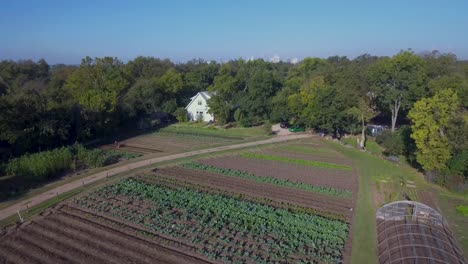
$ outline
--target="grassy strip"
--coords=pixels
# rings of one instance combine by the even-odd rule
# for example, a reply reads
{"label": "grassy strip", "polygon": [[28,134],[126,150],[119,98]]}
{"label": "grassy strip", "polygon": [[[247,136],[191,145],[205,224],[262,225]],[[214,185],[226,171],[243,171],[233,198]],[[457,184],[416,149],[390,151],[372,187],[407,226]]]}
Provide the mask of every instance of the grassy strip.
{"label": "grassy strip", "polygon": [[[74,189],[68,192],[63,193],[55,197],[37,205],[32,207],[28,210],[20,211],[21,215],[25,221],[30,219],[33,216],[39,213],[48,208],[52,207],[61,202],[74,196],[83,191],[85,187],[79,187],[81,188]],[[0,228],[13,224],[19,221],[19,218],[17,214],[11,216],[0,221]]]}
{"label": "grassy strip", "polygon": [[351,259],[351,264],[358,263],[377,263],[376,232],[375,209],[372,203],[372,186],[373,178],[379,175],[385,174],[390,171],[395,171],[396,166],[375,156],[352,149],[345,148],[337,144],[330,142],[326,142],[330,147],[344,154],[353,160],[358,170],[359,178],[359,188],[352,232],[353,233]]}
{"label": "grassy strip", "polygon": [[303,190],[309,192],[318,193],[331,196],[344,198],[348,198],[352,196],[352,192],[347,190],[338,189],[329,187],[316,186],[302,183],[298,182],[293,182],[288,180],[271,177],[263,177],[259,176],[246,172],[238,170],[234,170],[228,169],[197,163],[191,162],[193,163],[186,163],[181,166],[186,167],[184,168],[194,169],[216,173],[222,174],[228,176],[241,178],[255,181],[261,183],[267,183],[279,186],[293,188]]}
{"label": "grassy strip", "polygon": [[347,171],[351,171],[352,167],[351,166],[332,163],[325,162],[313,161],[298,159],[294,159],[283,157],[271,155],[255,153],[242,153],[241,155],[242,157],[259,159],[289,163],[294,164],[303,165],[322,168],[333,169],[337,169]]}
{"label": "grassy strip", "polygon": [[277,149],[281,150],[300,153],[305,154],[320,154],[328,156],[331,156],[335,153],[329,149],[318,147],[310,147],[295,145],[286,145],[288,146],[280,147]]}

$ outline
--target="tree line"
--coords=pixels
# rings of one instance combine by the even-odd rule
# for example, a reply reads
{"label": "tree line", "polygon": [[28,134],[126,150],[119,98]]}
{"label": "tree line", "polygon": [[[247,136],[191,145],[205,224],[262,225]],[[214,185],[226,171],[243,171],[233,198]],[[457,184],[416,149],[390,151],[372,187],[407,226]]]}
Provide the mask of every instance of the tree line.
{"label": "tree line", "polygon": [[468,162],[467,144],[468,63],[457,59],[454,54],[442,54],[436,51],[417,55],[409,49],[390,57],[380,57],[364,54],[353,59],[337,56],[326,58],[306,58],[297,64],[238,59],[223,63],[195,60],[177,64],[169,60],[150,57],[138,57],[126,63],[116,58],[84,58],[80,65],[48,65],[46,60],[0,61],[0,148],[6,158],[72,144],[77,141],[84,142],[118,132],[120,128],[134,124],[143,116],[156,112],[164,112],[184,120],[187,113],[182,109],[198,91],[209,90],[214,94],[208,103],[217,123],[222,124],[234,121],[240,126],[252,126],[266,121],[275,122],[285,120],[297,125],[305,126],[338,138],[346,134],[357,134],[360,147],[365,148],[367,123],[373,122],[388,124],[390,131],[385,140],[390,147],[399,145],[388,142],[400,142],[401,149],[397,151],[414,160],[416,165],[427,171],[445,171],[466,177]]}

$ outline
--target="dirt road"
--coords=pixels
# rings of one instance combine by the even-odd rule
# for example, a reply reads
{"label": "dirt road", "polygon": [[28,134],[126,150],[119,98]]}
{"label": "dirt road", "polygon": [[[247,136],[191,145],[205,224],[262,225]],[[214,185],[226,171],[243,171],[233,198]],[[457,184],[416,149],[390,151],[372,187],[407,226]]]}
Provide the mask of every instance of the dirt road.
{"label": "dirt road", "polygon": [[292,135],[277,136],[266,140],[257,141],[239,144],[206,149],[182,153],[159,157],[143,160],[117,167],[91,175],[85,178],[81,179],[59,186],[44,193],[39,194],[29,199],[21,201],[9,207],[0,210],[0,221],[14,214],[16,214],[17,210],[21,211],[41,203],[54,197],[59,194],[70,191],[83,185],[88,184],[113,175],[161,162],[187,157],[226,150],[235,149],[246,147],[266,144],[286,141],[289,140],[304,138],[312,136],[309,134],[296,134]]}
{"label": "dirt road", "polygon": [[291,132],[286,128],[281,128],[279,123],[277,124],[276,124],[272,126],[272,130],[276,135],[281,136],[285,136],[291,135],[295,134]]}

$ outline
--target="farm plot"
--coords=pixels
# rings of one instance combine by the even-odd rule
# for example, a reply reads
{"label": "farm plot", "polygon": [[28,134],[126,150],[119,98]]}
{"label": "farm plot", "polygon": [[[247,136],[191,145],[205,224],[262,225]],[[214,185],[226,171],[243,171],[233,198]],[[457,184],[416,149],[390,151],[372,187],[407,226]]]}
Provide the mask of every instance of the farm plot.
{"label": "farm plot", "polygon": [[280,203],[284,203],[312,209],[318,213],[326,216],[333,215],[338,216],[344,219],[349,219],[352,214],[352,209],[354,205],[352,199],[345,199],[302,190],[277,186],[272,184],[262,183],[235,177],[228,177],[215,173],[188,169],[180,167],[173,167],[165,169],[158,169],[154,176],[160,176],[207,187],[214,189],[225,191],[232,194],[240,194],[249,197],[271,200]]}
{"label": "farm plot", "polygon": [[354,193],[357,189],[357,180],[353,171],[331,170],[332,169],[321,168],[284,163],[268,160],[246,158],[239,156],[223,156],[225,157],[213,158],[199,161],[200,163],[217,167],[248,172],[259,176],[272,177],[286,180],[294,182],[299,182],[316,186],[322,186],[348,190]]}
{"label": "farm plot", "polygon": [[352,161],[348,159],[337,153],[336,155],[332,156],[326,156],[319,154],[315,154],[301,153],[303,152],[289,150],[285,151],[281,149],[276,150],[272,149],[270,150],[265,150],[257,153],[276,156],[293,159],[298,159],[303,160],[314,161],[330,163],[348,165],[352,165]]}
{"label": "farm plot", "polygon": [[275,262],[316,263],[322,262],[333,263],[341,262],[349,229],[348,224],[342,221],[330,219],[309,213],[289,210],[219,194],[215,194],[187,188],[148,183],[138,178],[129,178],[112,185],[104,187],[66,204],[61,205],[50,213],[3,235],[0,244],[0,261],[18,263],[202,263],[208,262],[249,263],[271,263]]}
{"label": "farm plot", "polygon": [[248,158],[266,160],[275,161],[284,163],[301,165],[315,167],[319,168],[334,169],[346,171],[352,171],[352,166],[328,162],[324,162],[313,160],[309,160],[292,158],[276,155],[267,154],[256,152],[248,152],[246,153],[242,153],[241,156]]}
{"label": "farm plot", "polygon": [[157,169],[84,194],[15,229],[0,235],[0,262],[27,263],[283,263],[349,263],[351,234],[357,186],[357,181],[351,166],[310,160],[295,162],[290,158],[278,162],[272,152],[267,158],[232,156],[227,156],[191,162],[177,166]]}
{"label": "farm plot", "polygon": [[316,261],[336,262],[341,259],[345,241],[347,237],[348,227],[346,223],[336,220],[332,220],[308,213],[292,213],[287,210],[242,200],[223,195],[207,193],[185,188],[169,188],[165,186],[150,184],[137,179],[127,179],[85,197],[76,201],[76,206],[129,222],[155,232],[160,233],[164,236],[193,246],[192,251],[211,259],[229,262],[244,262],[248,261],[268,263],[287,260],[295,262],[307,262]]}
{"label": "farm plot", "polygon": [[257,176],[257,175],[239,170],[220,168],[215,166],[207,165],[200,163],[192,162],[181,165],[184,166],[182,167],[204,171],[217,173],[232,177],[235,177],[250,180],[261,183],[266,183],[275,185],[285,187],[323,194],[335,197],[339,197],[348,198],[352,196],[352,192],[348,190],[340,189],[331,187],[317,186],[300,182],[292,181],[285,179],[278,178],[267,176]]}
{"label": "farm plot", "polygon": [[4,263],[205,263],[208,259],[189,253],[183,245],[171,240],[165,239],[137,227],[101,216],[97,213],[71,205],[62,205],[59,209],[48,215],[39,218],[14,230],[12,230],[0,237],[0,262]]}
{"label": "farm plot", "polygon": [[345,157],[340,153],[338,152],[325,147],[320,144],[322,143],[317,143],[303,140],[299,142],[302,144],[290,144],[273,149],[279,152],[285,152],[298,153],[317,156],[330,157]]}
{"label": "farm plot", "polygon": [[[199,135],[187,133],[180,133],[158,132],[148,135],[140,136],[128,139],[119,143],[119,149],[129,152],[137,153],[142,155],[151,154],[155,156],[161,156],[181,152],[194,150],[200,148],[212,147],[241,141],[244,138],[236,137],[229,137],[215,136]],[[101,147],[105,149],[111,149],[115,148],[114,144]]]}

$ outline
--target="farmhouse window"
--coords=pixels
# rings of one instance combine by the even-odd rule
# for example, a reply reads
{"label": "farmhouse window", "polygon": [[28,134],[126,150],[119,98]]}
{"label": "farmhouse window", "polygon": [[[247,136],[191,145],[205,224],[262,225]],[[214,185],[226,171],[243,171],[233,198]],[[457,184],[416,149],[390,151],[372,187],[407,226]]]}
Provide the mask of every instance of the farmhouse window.
{"label": "farmhouse window", "polygon": [[200,99],[198,102],[198,105],[202,105],[202,101]]}

